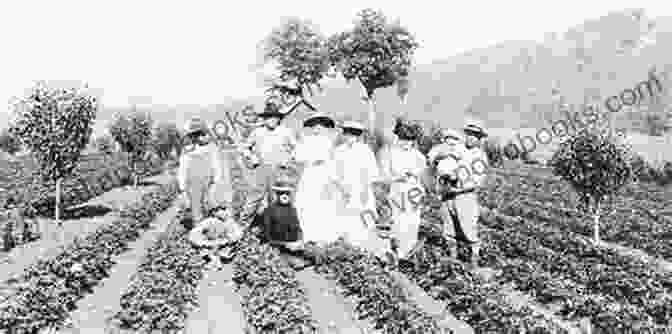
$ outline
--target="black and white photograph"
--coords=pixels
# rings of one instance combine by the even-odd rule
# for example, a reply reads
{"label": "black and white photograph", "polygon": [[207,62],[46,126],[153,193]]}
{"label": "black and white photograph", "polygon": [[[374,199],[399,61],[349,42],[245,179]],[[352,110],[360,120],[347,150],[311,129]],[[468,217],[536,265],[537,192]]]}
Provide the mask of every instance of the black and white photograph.
{"label": "black and white photograph", "polygon": [[142,1],[24,0],[0,4],[0,236],[0,334],[672,334],[672,7],[666,1],[470,1],[466,2],[318,1]]}

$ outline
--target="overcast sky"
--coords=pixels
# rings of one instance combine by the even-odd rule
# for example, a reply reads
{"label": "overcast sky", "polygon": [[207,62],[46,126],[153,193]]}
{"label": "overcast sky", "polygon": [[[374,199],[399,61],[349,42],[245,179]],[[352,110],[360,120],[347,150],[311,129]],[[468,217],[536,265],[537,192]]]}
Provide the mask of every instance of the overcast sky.
{"label": "overcast sky", "polygon": [[227,97],[244,97],[261,94],[255,75],[249,69],[256,59],[256,45],[281,21],[280,16],[297,16],[310,19],[319,24],[324,33],[330,34],[350,26],[357,12],[365,7],[380,9],[391,18],[398,18],[415,34],[422,44],[416,55],[417,63],[426,63],[474,48],[484,47],[506,40],[540,40],[546,32],[562,31],[587,19],[599,17],[611,11],[634,7],[645,8],[651,16],[672,16],[669,2],[660,0],[632,1],[574,1],[436,1],[267,1],[152,1],[148,0],[80,1],[62,0],[28,1],[7,1],[0,4],[0,39],[3,43],[0,58],[0,103],[6,104],[10,97],[18,95],[35,80],[78,79],[104,90],[103,104],[125,106],[130,96],[151,96],[153,102],[160,104],[207,104],[224,102]]}

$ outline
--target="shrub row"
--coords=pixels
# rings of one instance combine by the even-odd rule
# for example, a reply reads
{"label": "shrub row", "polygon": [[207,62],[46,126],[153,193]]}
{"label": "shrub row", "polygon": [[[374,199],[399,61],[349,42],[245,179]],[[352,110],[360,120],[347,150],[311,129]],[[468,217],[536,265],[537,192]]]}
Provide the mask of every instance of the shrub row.
{"label": "shrub row", "polygon": [[172,183],[150,193],[144,195],[141,201],[122,211],[119,218],[112,222],[104,225],[91,234],[83,238],[77,238],[53,257],[41,259],[24,271],[15,290],[0,306],[0,333],[10,334],[21,333],[36,333],[41,330],[63,326],[71,311],[76,308],[76,302],[92,291],[95,285],[108,275],[113,264],[112,257],[126,251],[128,243],[138,238],[141,230],[148,228],[150,223],[157,214],[170,206],[178,191],[176,183]]}
{"label": "shrub row", "polygon": [[313,318],[306,294],[295,275],[295,271],[281,258],[278,251],[266,244],[262,244],[259,240],[252,236],[247,236],[241,242],[242,247],[238,250],[234,263],[234,273],[233,280],[236,285],[237,292],[241,294],[244,313],[248,324],[255,334],[268,333],[294,333],[299,334],[318,333],[317,323]]}
{"label": "shrub row", "polygon": [[422,310],[416,303],[409,299],[403,287],[394,278],[377,257],[345,243],[341,241],[337,241],[319,250],[319,255],[322,259],[316,270],[335,280],[344,291],[345,296],[356,296],[357,304],[355,309],[360,320],[366,318],[371,320],[377,330],[382,330],[383,333],[437,333],[447,334],[453,332],[440,327],[437,320]]}
{"label": "shrub row", "polygon": [[191,307],[198,306],[197,286],[203,277],[205,263],[196,250],[187,239],[184,229],[180,227],[179,222],[184,218],[184,214],[178,214],[171,225],[175,226],[162,234],[159,238],[148,250],[121,299],[121,310],[112,317],[110,322],[115,328],[141,332],[159,331],[163,333],[174,333],[183,329]]}

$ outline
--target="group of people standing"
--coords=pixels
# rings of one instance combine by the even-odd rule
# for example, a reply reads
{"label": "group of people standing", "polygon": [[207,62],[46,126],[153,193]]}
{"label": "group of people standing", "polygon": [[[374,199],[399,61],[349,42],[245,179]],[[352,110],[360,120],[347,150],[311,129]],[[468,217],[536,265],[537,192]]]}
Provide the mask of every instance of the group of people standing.
{"label": "group of people standing", "polygon": [[[326,113],[315,113],[302,122],[308,133],[299,138],[292,129],[281,124],[286,114],[275,108],[268,108],[258,115],[264,120],[264,125],[254,130],[241,147],[226,150],[207,140],[209,133],[201,120],[189,121],[184,131],[196,147],[181,156],[178,178],[195,222],[209,221],[206,217],[223,217],[230,222],[233,191],[230,170],[240,155],[248,162],[248,182],[259,191],[247,201],[254,203],[251,226],[260,230],[262,239],[285,248],[299,250],[309,243],[323,244],[342,239],[355,246],[365,249],[387,261],[395,262],[410,257],[419,245],[419,232],[423,201],[409,200],[410,196],[421,198],[428,195],[439,196],[442,201],[442,216],[444,220],[444,234],[455,257],[458,243],[464,242],[473,246],[470,263],[475,264],[479,250],[476,229],[479,210],[476,190],[483,184],[485,173],[472,173],[466,178],[457,174],[461,167],[471,168],[475,160],[488,162],[479,145],[481,139],[487,136],[482,126],[474,121],[465,126],[463,135],[451,130],[442,132],[442,142],[434,147],[426,156],[419,151],[416,143],[421,133],[417,128],[398,121],[393,131],[395,140],[382,148],[376,155],[364,139],[365,128],[359,122],[344,122],[337,127],[336,121]],[[391,217],[380,217],[374,190],[379,185],[386,189],[388,200],[402,205],[393,205]],[[390,240],[379,233],[378,224],[382,218],[391,218]],[[206,224],[202,223],[196,230],[200,233]]]}

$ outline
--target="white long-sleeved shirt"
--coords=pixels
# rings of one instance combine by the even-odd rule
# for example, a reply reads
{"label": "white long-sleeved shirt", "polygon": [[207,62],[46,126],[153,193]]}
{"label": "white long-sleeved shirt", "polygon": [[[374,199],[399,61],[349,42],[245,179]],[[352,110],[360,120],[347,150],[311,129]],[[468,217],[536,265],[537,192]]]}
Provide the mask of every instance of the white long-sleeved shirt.
{"label": "white long-sleeved shirt", "polygon": [[394,180],[404,176],[408,173],[420,178],[422,177],[426,169],[426,158],[421,152],[414,148],[404,149],[397,146],[387,147],[380,157],[381,177],[388,180]]}
{"label": "white long-sleeved shirt", "polygon": [[205,182],[214,181],[216,182],[222,178],[224,172],[220,163],[220,157],[216,145],[211,143],[206,145],[197,145],[192,151],[184,152],[180,158],[177,177],[179,186],[182,191],[185,191],[190,184],[196,182]]}
{"label": "white long-sleeved shirt", "polygon": [[282,125],[278,125],[275,129],[271,130],[264,126],[256,129],[251,133],[247,141],[252,151],[258,155],[262,163],[267,164],[275,165],[287,163],[291,158],[291,152],[296,144],[296,136],[292,129]]}
{"label": "white long-sleeved shirt", "polygon": [[338,177],[341,182],[352,197],[353,205],[367,210],[371,205],[375,205],[371,187],[372,183],[380,178],[380,174],[379,167],[374,154],[368,145],[357,142],[351,146],[347,144],[343,144],[336,148],[334,155]]}

